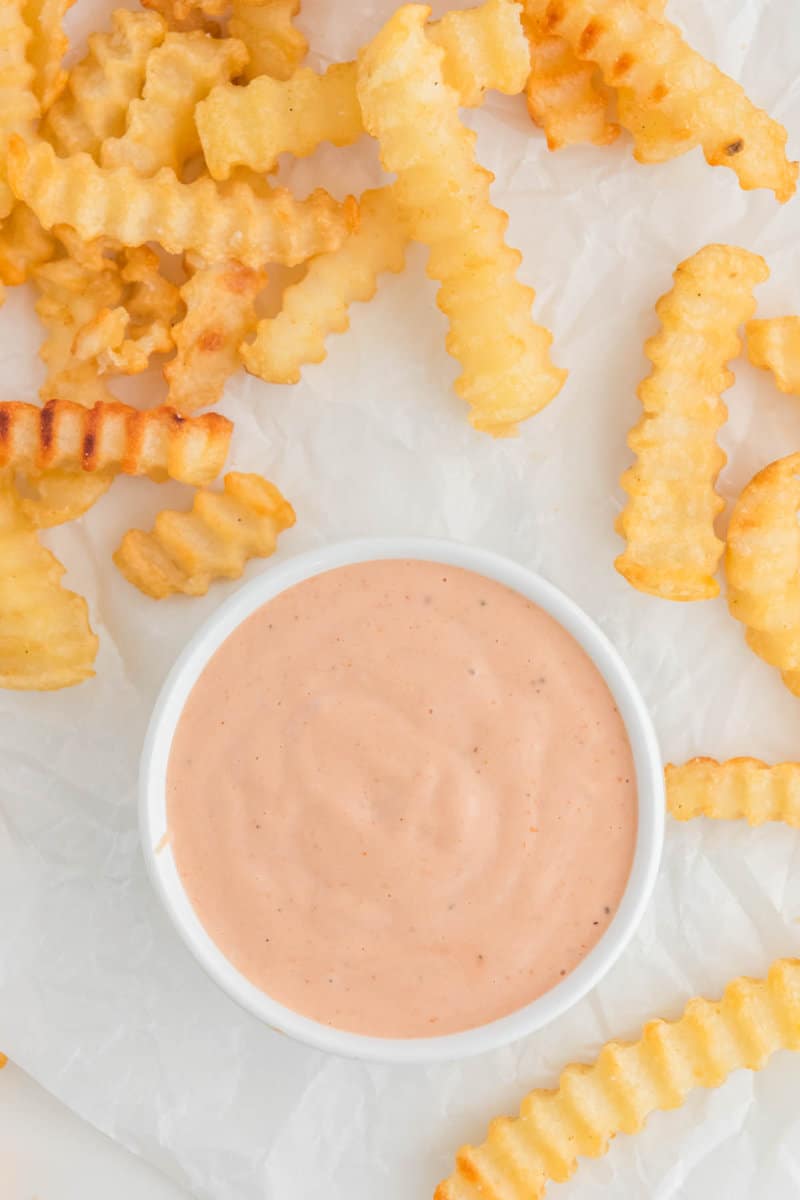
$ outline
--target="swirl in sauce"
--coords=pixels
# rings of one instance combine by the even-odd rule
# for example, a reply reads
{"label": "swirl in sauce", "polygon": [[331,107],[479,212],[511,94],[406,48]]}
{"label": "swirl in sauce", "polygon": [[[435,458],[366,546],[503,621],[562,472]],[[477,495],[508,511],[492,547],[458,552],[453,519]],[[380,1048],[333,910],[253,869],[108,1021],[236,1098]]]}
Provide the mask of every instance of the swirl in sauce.
{"label": "swirl in sauce", "polygon": [[610,691],[586,653],[554,619],[520,594],[472,572],[430,562],[389,560],[338,568],[299,584],[262,606],[225,641],[198,679],[177,726],[168,770],[168,821],[175,860],[187,894],[208,934],[237,968],[276,1000],[323,1023],[372,1036],[421,1037],[457,1032],[503,1016],[543,994],[579,963],[604,933],[623,895],[636,847],[637,807],[633,759],[625,729]]}

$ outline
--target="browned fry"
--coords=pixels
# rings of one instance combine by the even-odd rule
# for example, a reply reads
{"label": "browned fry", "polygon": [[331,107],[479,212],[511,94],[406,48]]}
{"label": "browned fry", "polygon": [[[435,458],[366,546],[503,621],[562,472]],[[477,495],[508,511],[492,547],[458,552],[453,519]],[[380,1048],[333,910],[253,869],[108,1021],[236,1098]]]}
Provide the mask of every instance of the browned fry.
{"label": "browned fry", "polygon": [[186,316],[173,330],[177,354],[164,366],[164,374],[169,386],[168,402],[183,413],[214,405],[221,397],[226,380],[241,364],[240,345],[257,324],[255,300],[266,283],[266,274],[234,262],[207,266],[203,263],[191,276],[180,292],[186,307]]}
{"label": "browned fry", "polygon": [[0,468],[36,473],[52,469],[119,472],[132,475],[146,475],[159,482],[169,478],[199,486],[214,480],[224,464],[233,427],[228,419],[213,413],[187,419],[166,406],[143,412],[118,402],[96,404],[90,410],[69,401],[51,400],[41,408],[31,404],[9,401],[0,403]]}
{"label": "browned fry", "polygon": [[225,476],[222,491],[197,491],[190,512],[166,510],[157,515],[153,531],[129,530],[113,557],[124,577],[146,594],[159,600],[173,594],[204,595],[214,580],[240,578],[248,559],[255,557],[267,557],[275,551],[279,534],[294,524],[295,511],[275,485],[258,475],[233,472]]}

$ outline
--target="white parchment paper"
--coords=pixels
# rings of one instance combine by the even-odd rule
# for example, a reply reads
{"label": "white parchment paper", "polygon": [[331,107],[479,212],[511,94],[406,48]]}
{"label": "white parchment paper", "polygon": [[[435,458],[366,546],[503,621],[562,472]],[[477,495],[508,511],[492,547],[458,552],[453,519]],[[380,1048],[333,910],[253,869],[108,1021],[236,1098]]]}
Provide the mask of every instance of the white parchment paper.
{"label": "white parchment paper", "polygon": [[[154,603],[138,595],[114,570],[109,555],[131,523],[145,528],[158,508],[189,495],[135,480],[120,482],[87,519],[47,537],[69,568],[68,582],[87,595],[102,644],[96,681],[54,696],[0,693],[0,1045],[70,1107],[202,1196],[222,1200],[408,1200],[429,1195],[463,1140],[481,1140],[490,1117],[514,1109],[530,1087],[552,1084],[566,1061],[591,1057],[608,1036],[632,1036],[651,1015],[675,1016],[693,993],[716,993],[736,973],[763,973],[773,957],[800,952],[800,839],[789,829],[717,824],[671,825],[655,901],[633,945],[599,990],[553,1027],[501,1052],[459,1065],[401,1069],[347,1062],[312,1052],[260,1026],[215,989],[176,939],[145,880],[136,831],[136,761],[152,702],[174,655],[231,588],[218,585],[206,599]],[[657,327],[652,308],[678,262],[708,241],[734,241],[767,255],[774,274],[758,295],[764,316],[800,311],[800,200],[780,208],[768,193],[742,195],[731,172],[706,168],[698,152],[661,167],[638,167],[627,144],[549,154],[519,101],[492,97],[474,121],[482,159],[497,175],[493,198],[511,213],[509,240],[524,251],[523,277],[538,289],[536,312],[555,332],[555,357],[572,372],[564,393],[513,442],[497,443],[472,431],[450,386],[457,369],[443,349],[444,324],[418,248],[402,277],[384,280],[374,304],[354,308],[351,333],[330,340],[330,356],[295,388],[271,387],[241,374],[228,386],[224,409],[237,423],[231,463],[273,477],[297,507],[298,525],[281,541],[281,557],[333,539],[372,534],[434,534],[486,545],[541,571],[591,612],[625,656],[651,706],[666,756],[757,754],[771,761],[800,755],[800,707],[769,668],[749,653],[722,600],[680,607],[635,593],[613,571],[619,474],[629,460],[624,438],[639,411],[634,388],[646,369],[641,343]],[[606,1200],[791,1199],[800,1194],[800,1059],[782,1054],[758,1077],[740,1073],[716,1094],[695,1094],[683,1110],[654,1116],[642,1136],[619,1139],[606,1159],[583,1165],[573,1181],[552,1194]],[[693,40],[788,126],[795,158],[800,152],[800,22],[796,0],[673,0]],[[721,487],[731,499],[757,468],[800,446],[799,402],[777,394],[766,375],[740,363],[723,441],[731,457]],[[303,19],[319,64],[354,52],[392,9],[392,0],[305,0]],[[17,291],[0,314],[2,397],[33,400],[40,379],[39,332],[29,296]],[[300,190],[320,180],[342,195],[378,179],[373,146],[344,153],[327,148],[289,172]],[[99,6],[80,0],[72,22],[79,35],[105,18]]]}

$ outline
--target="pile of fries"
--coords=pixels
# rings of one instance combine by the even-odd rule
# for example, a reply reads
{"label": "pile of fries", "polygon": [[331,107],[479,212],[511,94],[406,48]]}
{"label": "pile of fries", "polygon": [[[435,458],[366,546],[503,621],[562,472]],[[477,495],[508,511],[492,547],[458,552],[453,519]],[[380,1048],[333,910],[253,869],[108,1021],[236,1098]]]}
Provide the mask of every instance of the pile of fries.
{"label": "pile of fries", "polygon": [[[71,0],[0,0],[0,287],[32,282],[44,335],[40,354],[47,368],[39,416],[10,397],[0,403],[5,558],[0,558],[6,599],[0,613],[0,676],[5,687],[62,687],[88,677],[96,649],[85,606],[61,588],[58,562],[38,547],[37,530],[77,518],[103,495],[119,472],[178,478],[204,488],[223,468],[231,425],[211,415],[198,424],[190,414],[221,402],[227,381],[239,366],[271,383],[296,383],[305,364],[323,361],[327,336],[348,329],[350,304],[372,298],[382,273],[402,271],[409,241],[428,246],[428,274],[439,283],[438,303],[448,320],[447,348],[462,367],[455,386],[475,429],[506,437],[558,395],[567,375],[550,360],[551,333],[532,318],[533,292],[516,279],[521,255],[505,242],[506,216],[489,202],[490,175],[476,160],[474,134],[460,121],[459,108],[479,106],[489,88],[522,97],[551,149],[582,142],[605,145],[627,129],[638,161],[655,163],[700,146],[709,163],[730,166],[744,188],[769,187],[782,202],[796,190],[797,166],[786,158],[786,132],[695,51],[664,17],[662,0],[490,0],[432,23],[424,5],[402,6],[354,61],[332,64],[322,75],[301,64],[309,45],[295,24],[300,0],[144,0],[143,10],[112,12],[110,29],[91,34],[85,55],[68,70],[62,20]],[[651,349],[659,367],[647,390],[648,421],[634,437],[643,468],[629,473],[631,505],[621,524],[631,544],[620,565],[637,585],[651,587],[659,569],[653,519],[692,496],[687,561],[673,561],[658,587],[678,598],[711,593],[720,546],[711,526],[718,503],[712,484],[721,459],[713,438],[725,408],[705,405],[704,385],[720,391],[725,379],[707,380],[703,358],[685,368],[698,374],[697,413],[676,414],[669,400],[671,333]],[[270,553],[292,510],[272,485],[230,474],[222,492],[199,492],[188,514],[161,513],[152,534],[128,533],[113,561],[147,595],[202,592],[214,579],[239,574],[250,556]],[[322,141],[347,146],[367,132],[377,140],[383,165],[396,181],[340,202],[320,188],[301,200],[269,178],[282,154],[309,156]],[[797,328],[787,323],[752,329],[753,356],[774,367],[782,387],[796,386]],[[160,360],[168,387],[166,405],[138,416],[116,403],[113,378],[139,373]],[[258,305],[273,263],[302,268],[273,317],[260,318]],[[681,456],[690,445],[691,477],[669,501],[670,454]],[[736,302],[744,313],[760,270],[753,255],[741,267]],[[70,629],[55,670],[51,644],[69,612]],[[752,626],[760,644],[775,656],[770,629]],[[661,497],[653,508],[642,481],[649,471]],[[722,372],[730,345],[708,351]],[[719,314],[711,304],[706,314],[711,338]],[[663,448],[683,421],[682,444]]]}
{"label": "pile of fries", "polygon": [[[78,518],[105,494],[119,474],[178,480],[196,489],[188,511],[161,511],[150,532],[131,529],[112,556],[121,573],[147,596],[202,595],[215,579],[239,577],[250,557],[270,555],[295,514],[276,486],[257,475],[228,472],[220,489],[208,488],[225,468],[233,424],[212,411],[239,366],[271,384],[296,384],[305,365],[324,361],[328,336],[348,329],[350,305],[372,298],[382,274],[402,271],[409,242],[423,243],[448,327],[446,347],[462,369],[455,386],[476,431],[509,437],[560,393],[567,373],[550,359],[551,333],[532,318],[534,292],[516,279],[521,255],[505,241],[507,217],[490,202],[491,175],[477,161],[475,137],[459,116],[493,89],[521,99],[552,151],[582,142],[604,147],[627,131],[639,163],[663,162],[698,147],[709,164],[729,167],[744,189],[767,188],[783,203],[797,190],[798,165],[786,157],[787,131],[750,101],[741,87],[696,52],[664,14],[664,0],[490,0],[432,23],[425,5],[403,5],[353,61],[333,64],[322,74],[302,65],[309,46],[296,24],[300,0],[143,0],[143,10],[112,12],[110,29],[91,34],[85,55],[68,70],[62,19],[73,0],[0,0],[0,289],[31,282],[43,331],[41,406],[0,400],[0,687],[44,689],[72,686],[92,676],[97,646],[85,601],[62,585],[63,566],[39,541],[39,531]],[[622,479],[628,500],[617,525],[627,545],[616,566],[635,587],[669,600],[697,600],[717,595],[716,569],[725,555],[731,611],[746,627],[748,643],[800,696],[800,452],[766,468],[743,490],[724,543],[714,528],[723,503],[714,485],[725,458],[717,442],[743,323],[751,362],[772,372],[781,391],[800,395],[800,316],[755,320],[754,288],[768,276],[764,260],[744,249],[709,245],[677,268],[674,289],[657,304],[663,329],[645,347],[654,369],[640,389],[644,415],[628,438],[636,460]],[[455,1172],[436,1192],[442,1200],[529,1200],[573,1173],[579,1154],[603,1154],[617,1131],[637,1131],[651,1110],[679,1105],[693,1086],[714,1086],[738,1066],[757,1068],[779,1047],[800,1048],[800,962],[784,959],[762,981],[736,980],[718,1003],[694,1000],[678,1023],[651,1022],[635,1044],[610,1043],[592,1066],[567,1067],[555,1092],[532,1092],[517,1119],[495,1121],[483,1146],[460,1151]],[[800,766],[702,759],[667,771],[670,810],[681,821],[700,815],[800,822]],[[394,181],[339,202],[320,188],[302,200],[270,178],[282,154],[309,156],[323,141],[346,147],[367,133]],[[143,372],[155,362],[163,368],[168,401],[146,412],[121,404],[110,386],[116,377]],[[274,317],[259,316],[272,264],[299,267]]]}

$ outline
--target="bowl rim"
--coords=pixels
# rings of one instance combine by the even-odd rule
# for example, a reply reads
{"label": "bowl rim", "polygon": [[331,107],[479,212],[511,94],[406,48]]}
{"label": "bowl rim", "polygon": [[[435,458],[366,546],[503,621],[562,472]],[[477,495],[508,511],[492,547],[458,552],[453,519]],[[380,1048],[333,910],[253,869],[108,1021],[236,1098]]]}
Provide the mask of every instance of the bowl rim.
{"label": "bowl rim", "polygon": [[[659,869],[664,838],[665,804],[662,758],[650,714],[630,671],[605,633],[572,599],[533,570],[491,551],[457,541],[411,536],[359,538],[335,543],[275,562],[222,603],[194,634],[175,662],[161,688],[145,735],[139,771],[139,824],[141,844],[148,876],[173,926],[200,966],[234,1001],[265,1024],[308,1045],[340,1056],[390,1063],[425,1063],[460,1059],[492,1050],[546,1027],[585,997],[613,967],[635,932],[651,899]],[[422,1038],[385,1038],[368,1036],[328,1026],[284,1006],[253,985],[224,955],[201,926],[181,883],[167,835],[165,777],[174,731],[190,690],[218,647],[247,617],[279,593],[311,577],[342,566],[385,559],[421,559],[476,572],[512,588],[541,606],[578,641],[602,674],[615,699],[630,739],[637,776],[638,828],[633,864],[620,905],[603,937],[573,971],[541,997],[500,1019],[458,1033]]]}

